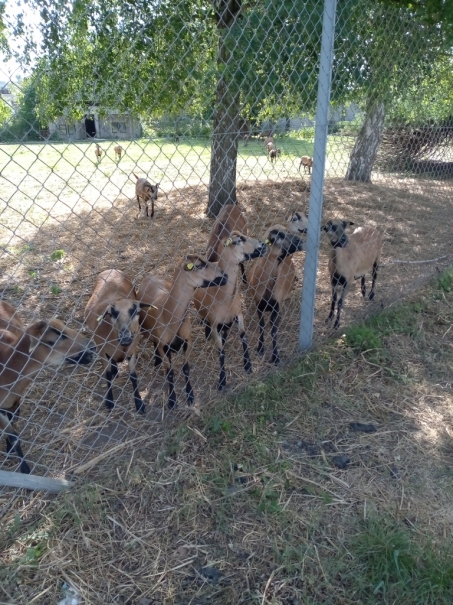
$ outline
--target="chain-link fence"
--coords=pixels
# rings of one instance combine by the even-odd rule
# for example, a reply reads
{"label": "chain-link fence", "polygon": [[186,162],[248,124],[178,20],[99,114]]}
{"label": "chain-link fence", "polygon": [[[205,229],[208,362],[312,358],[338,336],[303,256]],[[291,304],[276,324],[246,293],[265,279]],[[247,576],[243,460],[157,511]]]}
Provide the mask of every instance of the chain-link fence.
{"label": "chain-link fence", "polygon": [[[25,8],[8,1],[2,15],[5,62],[2,73],[0,150],[1,224],[1,429],[10,454],[0,456],[0,469],[60,478],[106,460],[122,447],[159,432],[170,408],[199,410],[215,405],[220,389],[233,392],[296,358],[301,324],[311,332],[312,317],[300,315],[306,234],[317,282],[311,285],[315,344],[338,332],[338,302],[343,303],[341,328],[393,303],[451,261],[453,58],[445,42],[445,28],[398,3],[352,0],[337,3],[333,57],[323,77],[328,89],[318,86],[324,2],[294,0],[253,2],[197,1],[44,3],[37,0]],[[327,135],[315,150],[315,130]],[[328,112],[315,114],[320,98]],[[377,272],[375,297],[367,300]],[[325,226],[318,258],[320,224]],[[353,284],[366,273],[367,284]],[[241,213],[227,206],[238,203]],[[7,505],[13,492],[4,492]]]}

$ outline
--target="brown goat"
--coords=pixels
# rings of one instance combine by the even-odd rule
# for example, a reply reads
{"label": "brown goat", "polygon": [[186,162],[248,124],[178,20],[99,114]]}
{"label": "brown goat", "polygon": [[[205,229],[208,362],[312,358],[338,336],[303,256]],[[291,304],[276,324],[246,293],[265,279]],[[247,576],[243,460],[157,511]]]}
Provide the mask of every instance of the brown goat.
{"label": "brown goat", "polygon": [[269,150],[269,156],[271,163],[274,163],[278,155],[281,155],[281,149],[274,149],[276,148]]}
{"label": "brown goat", "polygon": [[339,328],[341,311],[349,288],[355,279],[361,278],[361,293],[365,299],[366,293],[365,273],[372,272],[372,284],[368,299],[372,301],[375,295],[374,290],[383,242],[383,234],[377,229],[371,226],[358,227],[349,237],[345,234],[346,227],[355,223],[336,219],[327,222],[321,229],[327,233],[331,246],[329,257],[329,268],[332,290],[331,310],[326,321],[330,321],[334,315],[338,288],[342,286],[342,292],[337,307],[337,315],[334,325],[334,329]]}
{"label": "brown goat", "polygon": [[251,373],[252,369],[245,330],[240,296],[237,285],[239,265],[245,261],[263,256],[267,250],[266,244],[243,234],[237,231],[233,231],[230,236],[222,239],[218,248],[219,261],[218,266],[228,274],[228,282],[221,287],[211,287],[203,290],[197,289],[194,294],[194,304],[205,325],[206,338],[208,339],[212,336],[219,354],[220,367],[219,390],[226,388],[225,354],[224,350],[229,331],[234,321],[237,322],[239,334],[243,347],[243,357],[244,369],[246,373]]}
{"label": "brown goat", "polygon": [[[233,231],[237,231],[245,235],[248,233],[246,220],[239,206],[234,204],[225,204],[217,217],[217,218],[208,241],[206,255],[207,259],[212,262],[219,262],[219,255],[218,251],[222,240],[231,235]],[[246,278],[244,265],[241,261],[240,266],[243,282],[246,283]]]}
{"label": "brown goat", "polygon": [[94,339],[104,366],[104,375],[107,382],[107,391],[104,402],[108,409],[113,409],[114,405],[112,381],[118,373],[118,368],[117,364],[127,359],[129,368],[129,375],[133,388],[135,405],[138,412],[144,413],[145,407],[138,390],[137,374],[135,370],[137,345],[140,338],[139,313],[140,309],[149,307],[151,303],[142,304],[138,302],[132,282],[120,271],[112,269],[104,271],[98,275],[92,295],[85,309],[85,316],[86,322],[94,334]]}
{"label": "brown goat", "polygon": [[174,389],[174,376],[170,354],[178,352],[183,347],[184,357],[183,372],[185,377],[187,400],[189,406],[194,404],[194,395],[190,380],[190,372],[188,359],[191,346],[191,322],[187,312],[196,288],[207,288],[213,286],[222,286],[226,284],[228,277],[218,266],[197,255],[187,255],[184,259],[176,268],[173,283],[152,275],[144,278],[138,287],[137,296],[140,301],[144,303],[155,302],[159,309],[150,308],[146,311],[140,311],[140,321],[143,332],[152,340],[155,348],[155,363],[156,367],[163,363],[169,391],[168,405],[172,409],[176,404],[176,397]]}
{"label": "brown goat", "polygon": [[281,306],[284,300],[289,298],[294,288],[295,280],[295,270],[290,256],[298,251],[303,250],[303,242],[301,238],[291,233],[284,227],[278,225],[269,229],[267,242],[270,254],[255,261],[248,275],[248,282],[252,290],[257,309],[260,330],[258,347],[257,351],[261,356],[264,352],[264,312],[270,311],[271,330],[273,347],[272,354],[272,363],[278,364],[280,360],[277,345],[277,336]]}
{"label": "brown goat", "polygon": [[154,203],[158,196],[158,192],[159,184],[153,185],[147,181],[147,179],[139,177],[133,173],[136,179],[136,187],[135,191],[139,210],[139,213],[141,213],[142,207],[141,209],[140,199],[142,199],[144,203],[146,210],[146,216],[149,217],[149,212],[148,203],[151,202],[151,219],[154,215]]}
{"label": "brown goat", "polygon": [[114,147],[115,157],[117,160],[118,162],[121,158],[122,154],[124,150],[123,149],[120,145],[118,145]]}
{"label": "brown goat", "polygon": [[22,473],[30,474],[30,468],[24,458],[18,435],[11,427],[16,416],[18,416],[21,399],[31,381],[44,366],[59,366],[63,364],[89,364],[93,359],[95,349],[90,340],[64,325],[60,320],[54,318],[49,321],[38,321],[25,328],[14,307],[5,301],[0,301],[0,429],[6,433],[6,453],[14,452],[20,459],[20,469]]}
{"label": "brown goat", "polygon": [[103,152],[104,151],[100,148],[99,144],[96,143],[95,154],[97,162],[99,162],[101,159]]}
{"label": "brown goat", "polygon": [[309,174],[311,173],[311,169],[313,165],[313,158],[309,156],[302,156],[299,167],[299,171],[303,164],[304,168],[304,172],[305,174],[307,167],[308,169]]}

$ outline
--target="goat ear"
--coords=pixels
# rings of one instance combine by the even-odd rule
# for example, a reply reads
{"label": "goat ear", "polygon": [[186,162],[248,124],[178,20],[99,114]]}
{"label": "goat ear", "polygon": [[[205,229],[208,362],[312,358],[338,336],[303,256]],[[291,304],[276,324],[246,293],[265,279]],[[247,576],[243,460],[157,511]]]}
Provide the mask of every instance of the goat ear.
{"label": "goat ear", "polygon": [[139,307],[142,309],[152,308],[157,310],[159,308],[154,305],[146,303],[139,303]]}
{"label": "goat ear", "polygon": [[44,320],[40,320],[27,328],[27,333],[32,337],[38,339],[42,336],[48,327],[48,323]]}

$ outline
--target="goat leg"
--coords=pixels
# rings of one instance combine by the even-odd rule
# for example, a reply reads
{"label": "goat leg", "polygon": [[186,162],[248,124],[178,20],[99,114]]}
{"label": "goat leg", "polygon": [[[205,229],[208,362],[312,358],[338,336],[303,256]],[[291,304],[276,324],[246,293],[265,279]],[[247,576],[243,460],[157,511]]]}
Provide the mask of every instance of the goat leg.
{"label": "goat leg", "polygon": [[182,369],[185,379],[185,385],[187,397],[187,403],[190,407],[193,405],[195,400],[194,396],[194,392],[190,380],[190,369],[188,360],[189,352],[189,348],[190,350],[189,344],[187,340],[185,340],[183,345],[183,349],[185,357],[185,360]]}
{"label": "goat leg", "polygon": [[279,364],[280,360],[277,345],[277,335],[279,323],[280,315],[279,303],[275,303],[275,304],[272,310],[270,319],[271,323],[272,348],[273,347],[271,360],[273,364]]}
{"label": "goat leg", "polygon": [[113,379],[117,376],[118,372],[118,367],[116,361],[107,357],[107,368],[105,374],[105,378],[107,382],[107,391],[104,403],[106,407],[110,410],[114,408],[113,390],[112,383]]}
{"label": "goat leg", "polygon": [[241,339],[243,348],[243,357],[244,371],[248,374],[252,373],[252,366],[250,358],[249,351],[248,342],[245,330],[243,317],[244,316],[240,315],[235,318],[238,324],[239,335]]}
{"label": "goat leg", "polygon": [[218,390],[223,391],[226,387],[225,357],[225,353],[224,349],[228,332],[228,330],[225,331],[224,327],[218,323],[214,337],[216,346],[219,354],[220,372],[218,387]]}
{"label": "goat leg", "polygon": [[340,319],[341,311],[343,306],[347,291],[347,281],[345,281],[340,299],[339,299],[337,307],[337,316],[334,325],[334,329],[338,329],[340,325]]}
{"label": "goat leg", "polygon": [[365,276],[362,276],[361,279],[361,293],[364,298],[365,298],[366,294],[366,281]]}
{"label": "goat leg", "polygon": [[145,412],[145,405],[142,399],[141,399],[138,387],[138,380],[137,375],[135,370],[136,364],[136,357],[137,356],[133,355],[128,357],[129,373],[129,377],[131,381],[133,389],[134,399],[135,404],[137,412],[144,414]]}
{"label": "goat leg", "polygon": [[264,312],[259,308],[257,308],[257,311],[259,323],[259,339],[257,351],[259,355],[263,355],[264,353],[264,330],[265,326],[264,317]]}
{"label": "goat leg", "polygon": [[374,299],[375,294],[374,290],[375,284],[377,277],[378,265],[376,261],[373,265],[372,274],[372,284],[369,296],[370,301]]}
{"label": "goat leg", "polygon": [[336,286],[332,286],[332,295],[330,312],[326,321],[326,323],[332,320],[332,319],[334,315],[337,298],[337,291]]}
{"label": "goat leg", "polygon": [[151,201],[151,218],[155,217],[154,216],[154,198],[152,198]]}
{"label": "goat leg", "polygon": [[14,451],[17,456],[20,460],[20,469],[21,473],[26,474],[30,474],[31,470],[24,458],[24,455],[20,445],[20,441],[18,436],[15,431],[11,431],[7,434],[6,441],[6,450],[8,454]]}
{"label": "goat leg", "polygon": [[10,426],[14,416],[11,412],[0,412],[0,427],[6,434],[6,453],[10,455],[13,451],[20,460],[20,471],[24,474],[30,474],[31,470],[29,466],[25,461],[23,452],[20,445],[20,441],[18,435]]}

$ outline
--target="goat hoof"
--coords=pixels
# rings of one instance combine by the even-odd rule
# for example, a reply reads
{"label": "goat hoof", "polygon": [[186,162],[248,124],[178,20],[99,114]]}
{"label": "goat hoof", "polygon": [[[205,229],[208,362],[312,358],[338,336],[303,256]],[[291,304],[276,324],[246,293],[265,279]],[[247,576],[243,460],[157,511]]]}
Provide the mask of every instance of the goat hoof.
{"label": "goat hoof", "polygon": [[222,383],[224,384],[219,384],[218,386],[218,390],[221,391],[222,391],[226,390],[227,386],[226,383]]}
{"label": "goat hoof", "polygon": [[275,365],[279,365],[280,364],[280,360],[279,356],[272,356],[271,362]]}
{"label": "goat hoof", "polygon": [[20,465],[20,470],[22,474],[30,474],[31,472],[31,470],[28,464],[24,461],[22,461]]}
{"label": "goat hoof", "polygon": [[371,302],[374,299],[375,295],[375,293],[374,292],[370,292],[369,297],[368,297]]}
{"label": "goat hoof", "polygon": [[252,374],[252,366],[250,365],[244,368],[245,373],[250,374]]}
{"label": "goat hoof", "polygon": [[137,413],[144,415],[145,413],[146,408],[144,403],[142,402],[138,404],[136,402],[136,407]]}
{"label": "goat hoof", "polygon": [[111,400],[105,400],[105,406],[107,409],[112,410],[114,407],[114,402]]}

